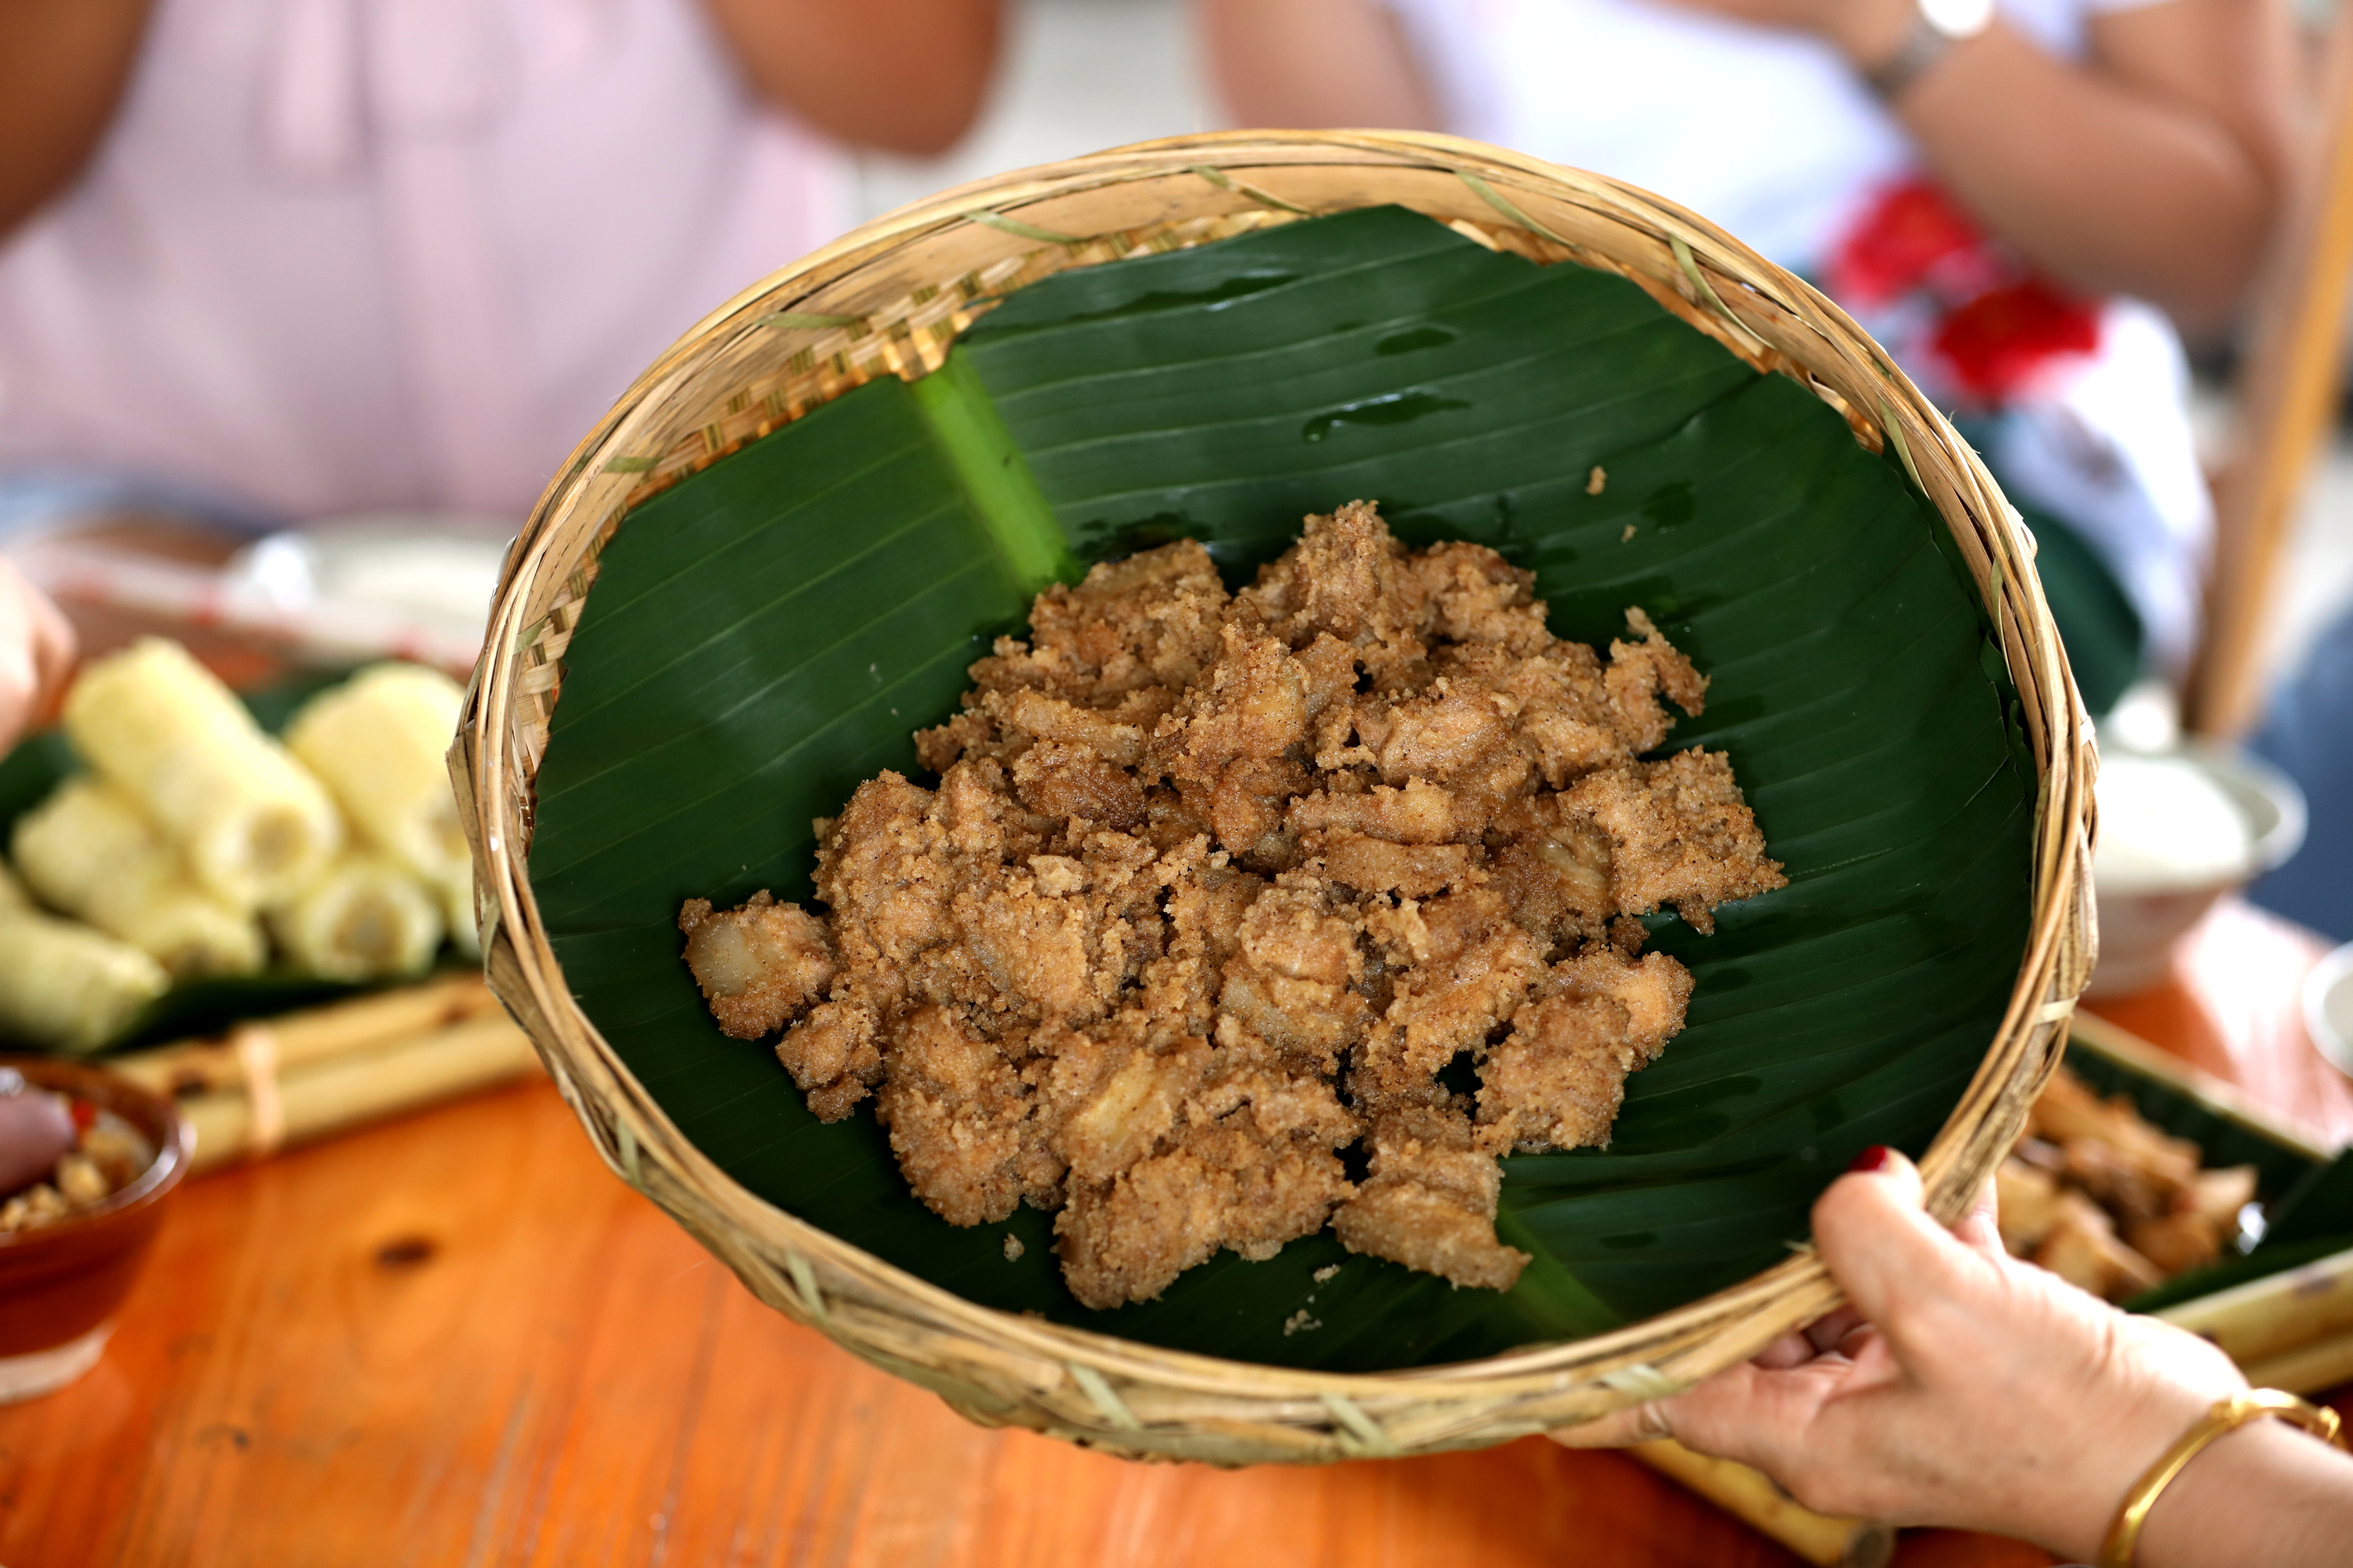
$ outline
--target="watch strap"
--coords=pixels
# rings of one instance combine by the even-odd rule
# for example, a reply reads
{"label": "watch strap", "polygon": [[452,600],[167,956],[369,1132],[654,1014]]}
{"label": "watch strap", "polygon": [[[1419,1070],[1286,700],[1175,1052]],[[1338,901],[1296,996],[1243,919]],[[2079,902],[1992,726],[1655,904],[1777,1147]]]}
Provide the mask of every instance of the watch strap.
{"label": "watch strap", "polygon": [[1861,73],[1867,86],[1881,101],[1891,103],[1948,54],[1957,40],[1934,25],[1924,12],[1915,12],[1910,28],[1894,54],[1877,67]]}

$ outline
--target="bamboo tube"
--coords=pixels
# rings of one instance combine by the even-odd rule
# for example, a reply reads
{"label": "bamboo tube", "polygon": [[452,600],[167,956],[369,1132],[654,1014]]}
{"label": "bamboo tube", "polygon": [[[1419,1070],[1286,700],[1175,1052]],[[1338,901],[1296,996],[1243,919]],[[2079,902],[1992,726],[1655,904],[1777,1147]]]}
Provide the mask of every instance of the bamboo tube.
{"label": "bamboo tube", "polygon": [[[322,1059],[296,1071],[272,1072],[254,1085],[216,1089],[180,1098],[180,1108],[197,1131],[192,1169],[199,1173],[242,1159],[263,1157],[283,1147],[311,1142],[359,1125],[483,1089],[526,1073],[538,1064],[529,1038],[504,1016],[482,1016],[371,1051]],[[138,1058],[128,1057],[114,1066],[127,1067]]]}
{"label": "bamboo tube", "polygon": [[[380,1052],[408,1041],[502,1014],[501,1005],[478,974],[459,974],[248,1024],[238,1033],[266,1030],[270,1038],[270,1055],[280,1073],[298,1072],[337,1058]],[[239,1089],[248,1077],[236,1048],[222,1037],[179,1041],[117,1058],[109,1065],[152,1090],[181,1096]]]}
{"label": "bamboo tube", "polygon": [[345,851],[295,898],[267,911],[270,931],[287,957],[301,968],[324,978],[353,982],[424,973],[443,935],[440,910],[427,889],[403,865],[379,851]]}
{"label": "bamboo tube", "polygon": [[1884,1568],[1894,1556],[1896,1531],[1889,1526],[1816,1514],[1795,1502],[1764,1474],[1739,1463],[1695,1453],[1669,1438],[1630,1447],[1630,1455],[1702,1496],[1820,1568]]}
{"label": "bamboo tube", "polygon": [[279,742],[264,734],[227,689],[176,644],[152,637],[87,668],[67,696],[62,724],[74,747],[95,770],[123,790],[181,849],[196,881],[236,906],[249,909],[288,898],[311,881],[340,845],[343,827],[326,791]]}
{"label": "bamboo tube", "polygon": [[471,903],[471,861],[444,759],[464,696],[457,683],[438,670],[413,664],[385,664],[367,669],[307,702],[285,729],[286,744],[326,785],[363,840],[396,859],[435,888],[445,904]]}
{"label": "bamboo tube", "polygon": [[2200,733],[2230,738],[2248,729],[2258,699],[2257,659],[2293,512],[2338,403],[2348,271],[2353,268],[2353,10],[2338,5],[2327,36],[2323,93],[2326,120],[2314,158],[2294,178],[2272,277],[2258,300],[2253,344],[2238,387],[2245,435],[2217,484],[2215,557],[2208,583],[2208,627],[2189,683],[2186,719]]}
{"label": "bamboo tube", "polygon": [[2353,1332],[2353,1248],[2295,1268],[2170,1307],[2155,1315],[2212,1341],[2245,1370],[2325,1339]]}
{"label": "bamboo tube", "polygon": [[176,851],[122,793],[92,775],[65,781],[43,803],[17,819],[10,847],[26,879],[45,902],[142,950],[176,979],[252,973],[261,968],[268,953],[260,927],[251,915],[199,887],[187,874]]}
{"label": "bamboo tube", "polygon": [[2252,1384],[2258,1387],[2272,1387],[2303,1394],[2313,1394],[2353,1381],[2353,1333],[2348,1331],[2242,1367]]}
{"label": "bamboo tube", "polygon": [[170,979],[159,964],[134,948],[90,928],[38,912],[11,873],[0,867],[0,1034],[47,1047],[79,1053],[96,1048],[113,1037],[139,1009],[169,988]]}

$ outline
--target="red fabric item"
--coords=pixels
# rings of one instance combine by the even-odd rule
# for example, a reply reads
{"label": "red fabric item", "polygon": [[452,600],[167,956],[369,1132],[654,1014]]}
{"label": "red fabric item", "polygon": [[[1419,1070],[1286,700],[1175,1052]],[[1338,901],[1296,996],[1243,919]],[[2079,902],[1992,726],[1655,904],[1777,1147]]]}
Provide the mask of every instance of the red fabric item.
{"label": "red fabric item", "polygon": [[1938,185],[1915,176],[1889,185],[1875,197],[1841,243],[1827,269],[1831,295],[1860,313],[1901,307],[1887,320],[1864,325],[1897,334],[1884,341],[1926,370],[1930,360],[1949,384],[1932,387],[1932,395],[1995,408],[2013,398],[2048,360],[2095,351],[2101,331],[2099,304],[2078,299],[2039,273],[2011,250],[1985,236]]}
{"label": "red fabric item", "polygon": [[1837,297],[1867,307],[1883,304],[1927,282],[1939,264],[1981,249],[1986,242],[1975,226],[1934,185],[1915,178],[1888,186],[1845,237],[1831,264],[1831,289]]}
{"label": "red fabric item", "polygon": [[1932,341],[1934,349],[1949,366],[1961,388],[1990,404],[2007,401],[2045,361],[2063,354],[2092,353],[2100,341],[2097,307],[2070,296],[2038,275],[2030,274],[2016,282],[1983,292],[1944,318]]}

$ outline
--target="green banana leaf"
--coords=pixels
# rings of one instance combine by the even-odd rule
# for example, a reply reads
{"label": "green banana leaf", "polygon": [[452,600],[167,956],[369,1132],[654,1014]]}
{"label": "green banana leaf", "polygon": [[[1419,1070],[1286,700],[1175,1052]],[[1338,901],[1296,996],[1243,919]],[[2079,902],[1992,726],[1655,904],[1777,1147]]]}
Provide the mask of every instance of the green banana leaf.
{"label": "green banana leaf", "polygon": [[[1182,251],[1060,274],[1010,295],[922,383],[870,383],[648,500],[611,539],[571,647],[538,789],[529,872],[556,955],[585,1012],[686,1136],[753,1193],[976,1302],[1171,1347],[1293,1366],[1369,1371],[1456,1360],[1591,1332],[1694,1299],[1771,1264],[1806,1233],[1812,1197],[1864,1145],[1926,1146],[1994,1034],[2024,948],[2034,784],[2000,660],[1938,521],[1892,462],[1862,451],[1840,416],[1788,378],[1761,375],[1616,276],[1500,255],[1409,212],[1376,207]],[[1029,595],[1050,575],[1179,534],[1202,538],[1236,584],[1295,535],[1303,514],[1370,497],[1408,541],[1472,538],[1534,569],[1557,634],[1604,643],[1640,604],[1714,681],[1704,718],[1681,723],[1668,743],[1725,748],[1790,886],[1720,912],[1712,937],[1660,917],[1655,940],[1696,975],[1687,1029],[1630,1087],[1610,1147],[1507,1160],[1499,1231],[1536,1259],[1512,1292],[1466,1291],[1312,1237],[1258,1264],[1224,1253],[1148,1303],[1091,1313],[1061,1286],[1048,1216],[1024,1209],[1004,1226],[951,1228],[912,1198],[870,1113],[820,1126],[765,1047],[720,1036],[682,963],[673,915],[685,897],[808,896],[812,822],[883,767],[918,774],[909,731],[949,716],[989,637],[1021,627]]]}
{"label": "green banana leaf", "polygon": [[[101,1050],[113,1051],[210,1033],[247,1018],[269,1016],[379,989],[386,983],[354,984],[327,981],[281,963],[250,975],[184,982],[140,1010]],[[39,804],[60,782],[82,769],[63,734],[52,729],[29,736],[0,759],[0,847],[7,843],[17,817]],[[266,730],[277,732],[309,697],[343,679],[348,671],[306,673],[239,696]],[[447,943],[439,956],[440,967],[453,967],[468,962]],[[39,1049],[39,1046],[10,1040],[10,1047]]]}

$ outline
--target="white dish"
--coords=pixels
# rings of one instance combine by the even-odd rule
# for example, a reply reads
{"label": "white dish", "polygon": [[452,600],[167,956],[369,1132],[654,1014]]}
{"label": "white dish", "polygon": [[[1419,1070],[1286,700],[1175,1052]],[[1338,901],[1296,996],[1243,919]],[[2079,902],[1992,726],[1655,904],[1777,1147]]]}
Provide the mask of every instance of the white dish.
{"label": "white dish", "polygon": [[2340,1071],[2353,1077],[2353,943],[2347,943],[2327,955],[2306,978],[2301,997],[2307,1033],[2318,1052]]}
{"label": "white dish", "polygon": [[[2190,739],[2164,752],[2116,752],[2103,756],[2099,797],[2109,798],[2111,782],[2143,781],[2158,767],[2191,775],[2154,792],[2156,810],[2147,796],[2116,813],[2117,829],[2135,834],[2136,843],[2095,853],[2094,876],[2100,952],[2086,994],[2094,997],[2126,994],[2147,988],[2165,977],[2175,945],[2219,898],[2283,863],[2301,846],[2306,827],[2306,800],[2292,779],[2241,749]],[[2224,804],[2240,814],[2243,833],[2233,841],[2203,819]],[[2168,863],[2162,830],[2168,809],[2182,814],[2182,843]]]}

